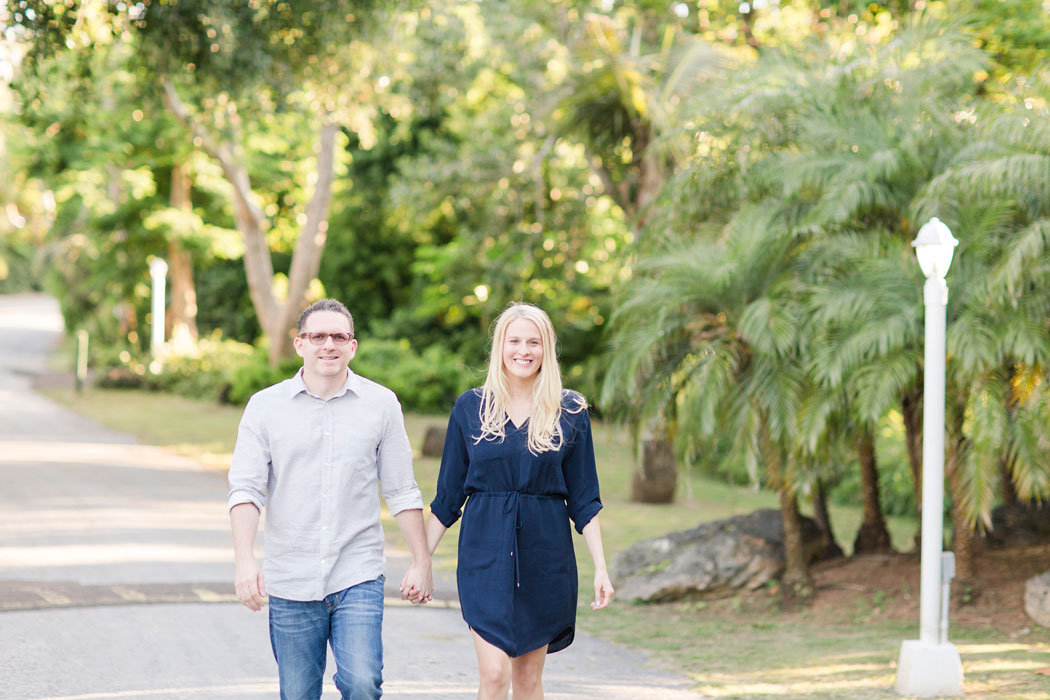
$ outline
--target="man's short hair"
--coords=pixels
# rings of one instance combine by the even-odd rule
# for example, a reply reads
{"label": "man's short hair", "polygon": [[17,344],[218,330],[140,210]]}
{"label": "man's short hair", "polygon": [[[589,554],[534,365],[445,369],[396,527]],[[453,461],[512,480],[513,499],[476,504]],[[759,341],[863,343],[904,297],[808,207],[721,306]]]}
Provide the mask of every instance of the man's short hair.
{"label": "man's short hair", "polygon": [[301,334],[304,330],[308,317],[313,313],[319,311],[330,311],[342,314],[346,317],[349,323],[350,338],[354,338],[354,323],[352,315],[344,304],[334,299],[326,298],[317,301],[308,306],[302,313],[299,318],[297,326],[297,332]]}

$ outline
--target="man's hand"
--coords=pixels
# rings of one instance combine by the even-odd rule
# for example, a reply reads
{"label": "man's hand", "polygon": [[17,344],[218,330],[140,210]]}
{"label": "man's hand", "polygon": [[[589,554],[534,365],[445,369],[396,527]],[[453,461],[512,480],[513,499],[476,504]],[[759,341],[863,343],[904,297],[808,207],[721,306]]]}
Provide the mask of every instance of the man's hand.
{"label": "man's hand", "polygon": [[238,560],[236,564],[235,583],[236,594],[240,602],[251,610],[258,611],[268,602],[263,575],[256,560],[253,556],[242,560]]}
{"label": "man's hand", "polygon": [[425,562],[418,564],[414,561],[404,575],[400,584],[401,598],[407,600],[414,604],[425,604],[431,600],[433,589],[433,581],[431,561],[428,556]]}
{"label": "man's hand", "polygon": [[400,586],[402,599],[407,600],[414,604],[424,604],[430,601],[433,590],[432,564],[430,551],[427,547],[427,541],[421,509],[407,509],[397,513],[394,517],[405,538],[412,556],[412,563],[402,579]]}

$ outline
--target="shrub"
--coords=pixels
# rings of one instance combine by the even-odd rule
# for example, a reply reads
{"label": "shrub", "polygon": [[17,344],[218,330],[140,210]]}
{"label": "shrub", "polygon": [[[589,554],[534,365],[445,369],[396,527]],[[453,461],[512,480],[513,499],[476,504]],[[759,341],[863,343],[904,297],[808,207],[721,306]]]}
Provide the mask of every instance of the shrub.
{"label": "shrub", "polygon": [[[242,405],[256,392],[290,377],[301,367],[302,360],[297,357],[282,360],[276,368],[270,367],[265,349],[215,337],[201,340],[193,354],[178,355],[172,354],[159,363],[132,354],[132,350],[108,348],[100,352],[96,359],[97,385],[115,388],[137,388],[160,391]],[[438,346],[430,346],[418,354],[408,341],[374,339],[363,343],[351,365],[353,371],[393,390],[406,411],[448,413],[460,392],[481,382],[482,371],[473,371],[457,356]]]}
{"label": "shrub", "polygon": [[404,409],[416,412],[449,413],[459,393],[481,383],[482,371],[472,370],[456,355],[437,345],[431,345],[418,354],[406,339],[394,340],[377,340],[365,341],[360,347],[351,367],[357,373],[393,390],[398,396]]}
{"label": "shrub", "polygon": [[280,362],[276,368],[269,366],[267,352],[260,348],[256,348],[255,352],[249,361],[234,372],[231,377],[230,386],[225,400],[233,404],[245,404],[253,394],[267,387],[290,377],[301,367],[302,360],[297,357],[286,359]]}
{"label": "shrub", "polygon": [[96,357],[97,385],[112,388],[136,388],[168,392],[191,397],[214,400],[228,400],[232,380],[239,369],[249,363],[253,355],[253,346],[224,339],[217,335],[199,340],[191,352],[180,354],[170,352],[158,362],[135,355],[128,349],[121,350],[113,349],[104,350]]}

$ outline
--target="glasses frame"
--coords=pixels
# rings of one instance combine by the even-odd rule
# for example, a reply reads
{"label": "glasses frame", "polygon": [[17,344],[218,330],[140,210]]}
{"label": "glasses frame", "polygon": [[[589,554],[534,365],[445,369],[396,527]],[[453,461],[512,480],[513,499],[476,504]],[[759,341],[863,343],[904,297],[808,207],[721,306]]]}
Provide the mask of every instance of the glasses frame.
{"label": "glasses frame", "polygon": [[[348,345],[354,338],[353,333],[341,332],[302,332],[297,337],[310,343],[315,346],[321,346],[325,344],[330,337],[334,346],[341,347]],[[335,336],[347,336],[347,340],[343,342],[338,341]],[[314,336],[321,336],[319,343],[314,338]]]}

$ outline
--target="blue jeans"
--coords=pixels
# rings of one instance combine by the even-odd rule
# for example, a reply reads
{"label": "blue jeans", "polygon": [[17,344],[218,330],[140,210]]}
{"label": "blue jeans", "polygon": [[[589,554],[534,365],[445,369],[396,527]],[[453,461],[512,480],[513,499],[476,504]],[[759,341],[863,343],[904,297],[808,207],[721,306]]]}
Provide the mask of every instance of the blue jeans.
{"label": "blue jeans", "polygon": [[326,660],[327,646],[330,642],[337,668],[334,681],[344,700],[376,700],[382,696],[382,628],[384,589],[382,576],[375,580],[362,583],[328,596],[322,601],[292,601],[271,596],[269,600],[269,619],[271,643],[279,671],[281,700],[318,700],[321,696]]}

